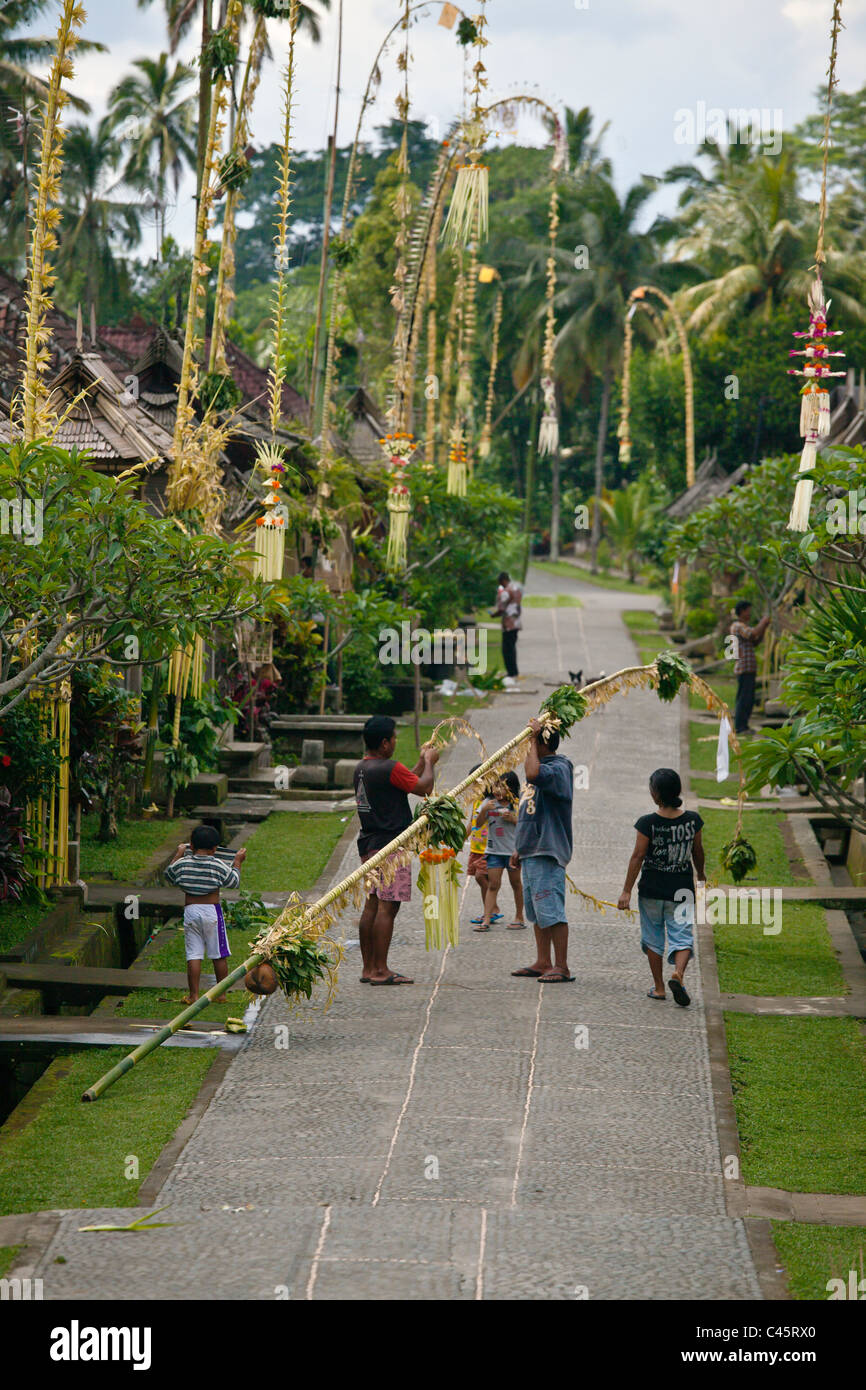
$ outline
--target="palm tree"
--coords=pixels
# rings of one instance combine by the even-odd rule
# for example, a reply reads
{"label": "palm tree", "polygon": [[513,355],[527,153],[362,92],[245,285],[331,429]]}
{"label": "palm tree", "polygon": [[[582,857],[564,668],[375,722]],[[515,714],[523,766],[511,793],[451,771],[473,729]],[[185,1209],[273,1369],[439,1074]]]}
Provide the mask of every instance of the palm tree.
{"label": "palm tree", "polygon": [[[755,148],[736,143],[723,153],[713,146],[713,168],[708,179],[700,170],[677,169],[667,175],[689,179],[679,204],[685,208],[681,234],[671,249],[673,258],[698,272],[698,282],[678,293],[688,328],[710,335],[750,315],[760,314],[769,321],[775,307],[785,300],[804,304],[812,276],[816,230],[815,214],[798,193],[798,173],[793,152],[786,148],[780,156],[761,155]],[[849,252],[828,251],[826,276],[835,305],[849,320],[866,320],[866,282],[861,257]]]}
{"label": "palm tree", "polygon": [[626,192],[621,201],[609,178],[599,174],[588,180],[571,202],[572,222],[564,222],[558,239],[561,247],[586,247],[586,263],[570,249],[557,251],[556,335],[557,375],[561,381],[574,383],[588,372],[601,379],[602,391],[596,444],[594,489],[595,499],[591,544],[592,567],[595,571],[600,527],[604,464],[612,389],[623,353],[625,304],[633,287],[659,279],[655,225],[643,233],[636,225],[655,188],[651,180],[643,180]]}
{"label": "palm tree", "polygon": [[70,126],[64,142],[63,222],[57,268],[66,287],[66,299],[78,294],[96,308],[101,293],[104,300],[115,298],[120,287],[121,272],[114,254],[115,246],[130,250],[140,239],[138,208],[130,202],[113,198],[118,182],[111,183],[111,176],[119,167],[123,151],[112,130],[109,118],[103,118],[94,134],[84,123]]}
{"label": "palm tree", "polygon": [[[32,138],[38,132],[39,106],[47,94],[47,83],[31,70],[31,65],[45,66],[54,54],[55,42],[54,36],[38,36],[32,28],[49,0],[0,0],[0,191],[5,261],[9,266],[22,256],[25,244],[28,201],[28,169]],[[78,40],[76,52],[105,51],[104,44]],[[71,96],[71,103],[81,112],[89,111],[88,103]],[[24,27],[28,32],[18,33]]]}
{"label": "palm tree", "polygon": [[158,59],[142,58],[133,63],[134,72],[123,78],[108,96],[108,132],[113,132],[129,151],[123,170],[123,178],[132,187],[152,190],[156,216],[157,260],[160,256],[165,232],[166,197],[169,181],[177,194],[185,162],[191,168],[195,168],[194,125],[194,99],[188,89],[193,77],[192,69],[178,61],[170,71],[168,54],[162,53]]}
{"label": "palm tree", "polygon": [[[201,8],[200,22],[201,26],[198,105],[198,143],[196,165],[198,185],[200,185],[205,143],[209,121],[211,89],[213,79],[207,53],[207,46],[212,35],[225,22],[226,0],[221,0],[215,16],[214,0],[164,0],[170,53],[173,55],[196,21],[197,13]],[[321,19],[320,8],[329,9],[331,0],[315,0],[315,7],[303,3],[299,4],[298,23],[299,32],[306,32],[315,44],[321,41]],[[289,0],[252,0],[252,10],[269,18],[289,20]],[[140,8],[148,8],[153,0],[137,0]]]}
{"label": "palm tree", "polygon": [[640,555],[642,545],[660,508],[652,497],[648,481],[644,476],[627,486],[616,491],[610,500],[602,497],[600,505],[605,521],[606,533],[630,581],[634,583],[637,561]]}

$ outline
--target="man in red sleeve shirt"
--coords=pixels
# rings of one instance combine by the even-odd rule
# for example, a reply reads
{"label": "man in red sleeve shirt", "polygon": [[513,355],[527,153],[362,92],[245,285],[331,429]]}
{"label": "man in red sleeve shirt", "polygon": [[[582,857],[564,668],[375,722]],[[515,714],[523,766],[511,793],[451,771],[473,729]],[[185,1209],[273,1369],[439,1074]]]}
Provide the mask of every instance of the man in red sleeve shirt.
{"label": "man in red sleeve shirt", "polygon": [[[410,825],[412,818],[407,794],[426,795],[433,789],[435,764],[439,755],[434,747],[425,744],[415,768],[411,770],[393,758],[396,745],[396,722],[388,716],[372,716],[365,725],[363,735],[367,754],[355,768],[354,781],[356,804],[361,824],[358,847],[362,863],[384,847]],[[385,885],[380,873],[376,888],[369,891],[359,924],[362,965],[361,982],[376,985],[394,985],[414,983],[411,979],[390,970],[387,959],[396,915],[402,902],[409,901],[411,894],[411,867],[402,865],[394,870],[393,882]]]}

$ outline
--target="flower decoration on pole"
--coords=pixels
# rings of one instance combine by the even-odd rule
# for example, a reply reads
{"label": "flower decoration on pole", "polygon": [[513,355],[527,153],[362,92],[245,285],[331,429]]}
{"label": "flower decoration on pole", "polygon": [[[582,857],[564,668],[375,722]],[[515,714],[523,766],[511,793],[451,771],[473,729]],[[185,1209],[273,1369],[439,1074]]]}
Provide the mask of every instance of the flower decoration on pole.
{"label": "flower decoration on pole", "polygon": [[481,54],[488,41],[483,37],[487,19],[483,10],[487,0],[481,0],[481,11],[474,19],[475,63],[472,70],[474,79],[472,88],[473,106],[472,114],[463,124],[463,139],[468,145],[468,163],[459,165],[448,215],[442,232],[446,245],[467,245],[472,238],[485,239],[488,231],[488,199],[489,167],[481,163],[487,135],[482,95],[487,87],[486,70]]}
{"label": "flower decoration on pole", "polygon": [[449,495],[466,497],[468,465],[463,431],[459,424],[452,428],[450,435],[449,461],[447,479],[447,491]]}
{"label": "flower decoration on pole", "polygon": [[819,437],[829,434],[831,413],[829,391],[824,383],[829,377],[846,375],[844,371],[832,372],[829,362],[830,357],[845,357],[844,351],[830,351],[829,339],[841,335],[841,330],[828,330],[826,318],[831,302],[825,299],[821,269],[826,260],[824,241],[827,201],[827,174],[833,89],[837,83],[836,66],[838,35],[841,24],[841,0],[834,0],[831,28],[831,45],[823,142],[823,153],[819,224],[814,266],[815,278],[808,295],[810,315],[809,330],[795,332],[794,337],[805,340],[803,347],[789,351],[789,356],[804,358],[803,368],[788,368],[789,374],[806,378],[801,394],[800,433],[804,440],[794,498],[787,529],[802,532],[808,531],[813,484],[811,473],[816,461]]}
{"label": "flower decoration on pole", "polygon": [[[799,469],[801,474],[810,471],[815,465],[819,438],[829,433],[831,415],[829,390],[825,382],[829,377],[845,375],[845,370],[833,371],[828,360],[833,357],[845,357],[844,351],[830,351],[829,339],[841,335],[841,330],[828,330],[827,317],[830,301],[825,302],[823,284],[819,273],[810,289],[808,296],[810,319],[809,330],[795,332],[793,337],[806,340],[803,347],[789,351],[789,356],[805,358],[802,368],[788,368],[789,374],[807,378],[801,390],[800,435],[805,439]],[[788,529],[805,532],[808,528],[813,481],[811,476],[798,479]]]}
{"label": "flower decoration on pole", "polygon": [[256,520],[255,551],[255,575],[267,582],[276,582],[282,578],[285,548],[286,509],[280,498],[280,491],[286,470],[282,448],[278,446],[260,446],[257,463],[271,475],[265,484],[264,514]]}
{"label": "flower decoration on pole", "polygon": [[[490,454],[492,438],[492,415],[495,393],[495,384],[498,365],[499,338],[503,307],[503,295],[501,288],[497,291],[493,317],[490,364],[485,409],[485,417],[477,453],[481,459],[486,459]],[[482,283],[486,282],[483,271],[493,268],[482,267]],[[487,281],[499,273],[493,271]]]}
{"label": "flower decoration on pole", "polygon": [[404,571],[407,563],[407,549],[411,496],[409,487],[406,481],[406,471],[417,444],[412,434],[405,431],[397,431],[387,435],[379,441],[386,459],[391,466],[392,480],[388,490],[387,505],[390,520],[386,556],[386,566],[393,571]]}

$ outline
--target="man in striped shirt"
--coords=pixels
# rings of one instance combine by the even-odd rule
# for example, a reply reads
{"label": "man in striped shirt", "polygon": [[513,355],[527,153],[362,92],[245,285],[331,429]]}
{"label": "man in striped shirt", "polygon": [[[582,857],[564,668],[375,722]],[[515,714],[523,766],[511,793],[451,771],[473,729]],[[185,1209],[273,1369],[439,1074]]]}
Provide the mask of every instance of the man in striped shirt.
{"label": "man in striped shirt", "polygon": [[730,633],[734,639],[735,657],[734,673],[737,677],[737,691],[734,715],[735,734],[745,734],[751,732],[749,721],[754,706],[757,668],[756,646],[761,641],[770,621],[770,616],[764,616],[755,627],[750,627],[752,605],[746,600],[736,602]]}
{"label": "man in striped shirt", "polygon": [[219,840],[218,832],[212,826],[202,825],[193,830],[190,843],[179,845],[171,862],[165,870],[165,880],[185,892],[184,931],[189,991],[183,1002],[192,1003],[198,999],[202,964],[205,953],[212,959],[217,981],[225,979],[228,973],[229,946],[220,897],[220,889],[239,887],[239,868],[247,855],[243,847],[235,855],[231,863],[215,853]]}

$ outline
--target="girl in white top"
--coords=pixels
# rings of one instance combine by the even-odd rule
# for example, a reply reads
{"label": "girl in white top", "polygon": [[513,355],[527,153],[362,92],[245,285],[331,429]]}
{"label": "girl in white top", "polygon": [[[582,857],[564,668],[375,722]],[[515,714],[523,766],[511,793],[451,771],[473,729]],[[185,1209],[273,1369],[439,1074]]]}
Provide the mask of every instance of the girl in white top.
{"label": "girl in white top", "polygon": [[510,861],[515,848],[517,821],[517,807],[520,791],[519,778],[510,770],[502,779],[497,794],[488,798],[479,809],[476,823],[479,828],[486,823],[488,827],[487,858],[488,886],[485,895],[484,916],[480,925],[473,928],[477,931],[489,931],[494,913],[498,911],[497,901],[503,873],[507,870],[515,901],[515,916],[508,929],[525,929],[523,917],[523,896],[520,869],[512,867]]}

